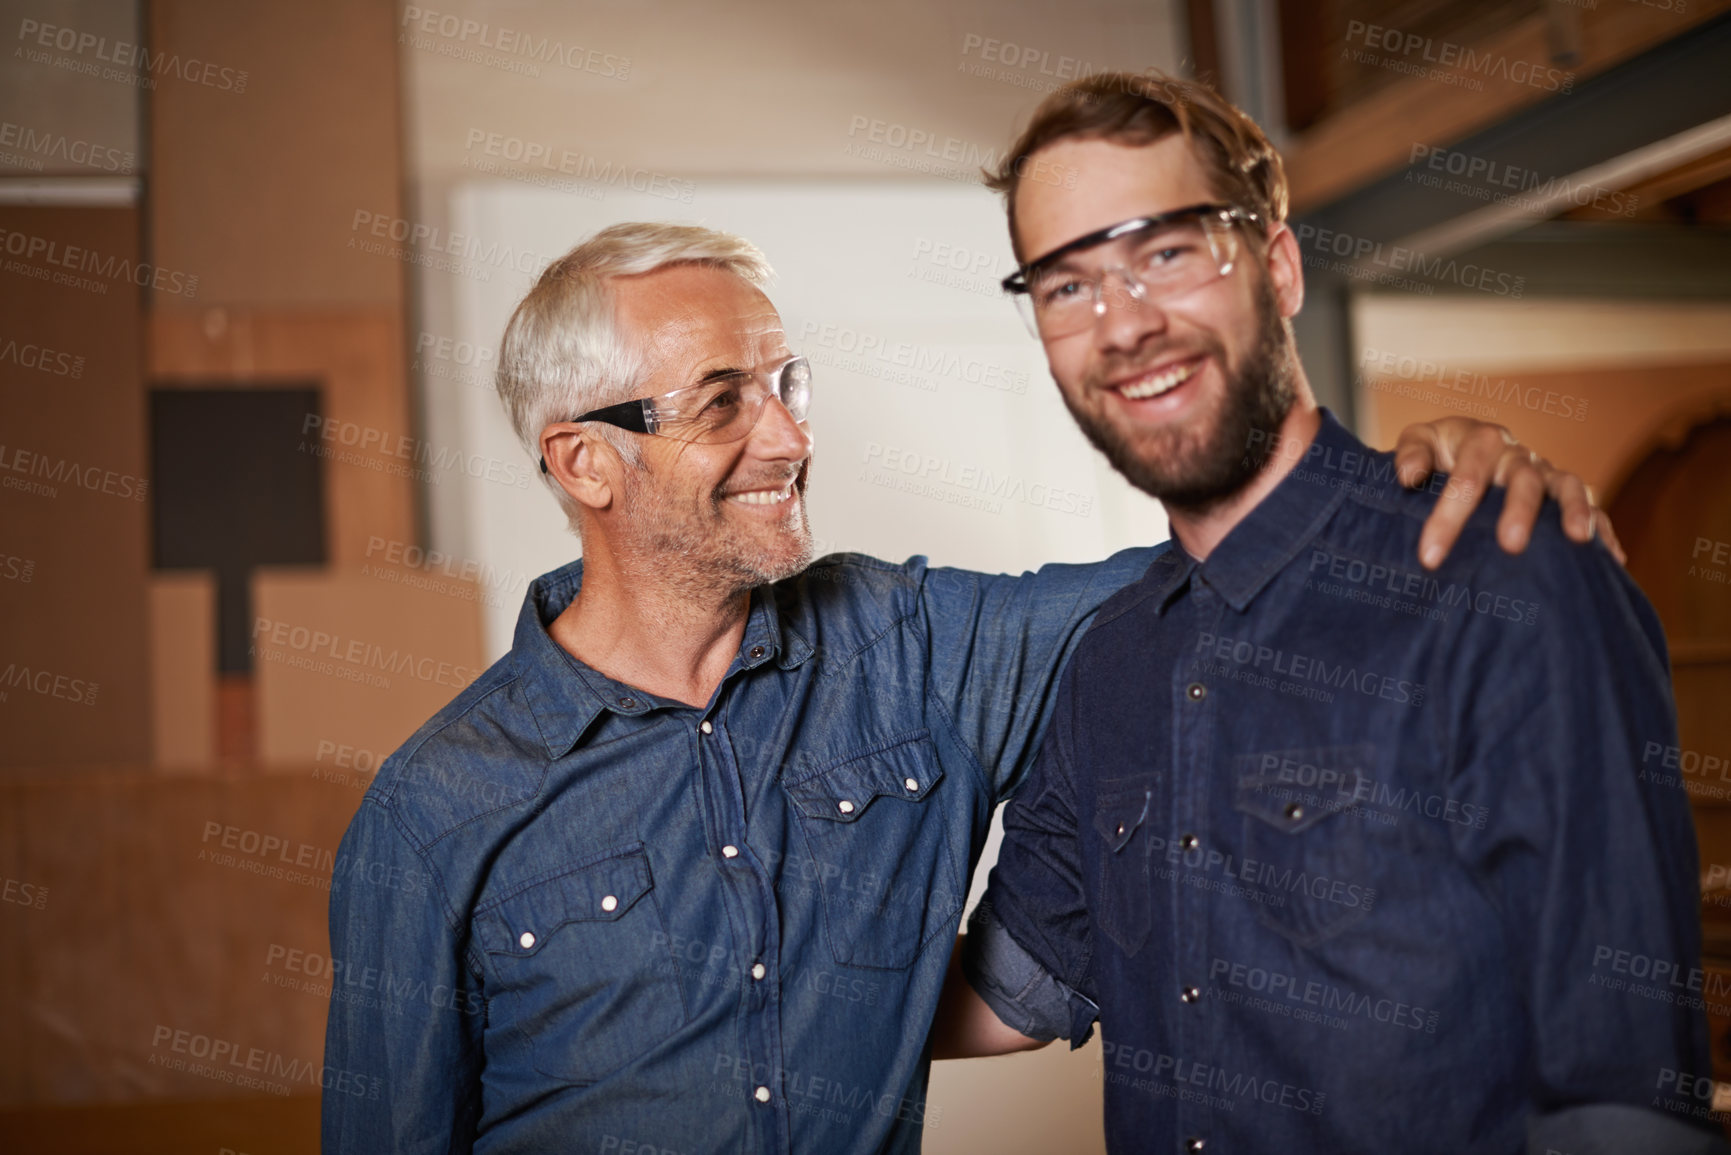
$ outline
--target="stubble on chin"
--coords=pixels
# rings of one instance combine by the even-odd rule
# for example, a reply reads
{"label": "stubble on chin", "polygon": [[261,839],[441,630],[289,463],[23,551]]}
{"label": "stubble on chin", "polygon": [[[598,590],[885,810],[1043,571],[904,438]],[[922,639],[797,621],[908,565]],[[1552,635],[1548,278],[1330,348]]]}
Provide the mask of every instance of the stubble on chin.
{"label": "stubble on chin", "polygon": [[749,563],[741,566],[739,576],[748,588],[771,584],[793,577],[806,569],[813,559],[814,548],[803,490],[797,488],[789,500],[797,503],[797,510],[791,515],[797,519],[797,527],[782,533],[774,545],[761,549]]}
{"label": "stubble on chin", "polygon": [[[1088,439],[1132,485],[1172,508],[1201,514],[1242,490],[1263,468],[1267,461],[1250,447],[1271,442],[1271,437],[1253,438],[1252,431],[1272,432],[1278,430],[1296,398],[1290,332],[1278,313],[1271,289],[1265,282],[1258,297],[1258,336],[1239,367],[1227,370],[1224,347],[1217,341],[1206,341],[1203,350],[1227,377],[1225,393],[1212,410],[1189,425],[1142,432],[1139,436],[1114,422],[1102,410],[1088,411],[1071,398],[1070,391],[1059,388],[1064,402]],[[1092,375],[1082,390],[1086,396],[1100,396],[1098,381],[1135,371],[1136,364],[1122,363]]]}

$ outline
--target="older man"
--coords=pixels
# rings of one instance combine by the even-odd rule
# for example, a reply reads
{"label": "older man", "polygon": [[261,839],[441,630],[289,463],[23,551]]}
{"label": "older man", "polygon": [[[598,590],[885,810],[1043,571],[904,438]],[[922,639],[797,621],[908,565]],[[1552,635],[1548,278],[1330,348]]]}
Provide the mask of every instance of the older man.
{"label": "older man", "polygon": [[[1209,90],[1148,77],[1106,75],[1068,86],[1043,102],[1000,174],[1021,269],[1013,278],[1073,416],[1122,473],[1166,507],[1177,545],[1101,609],[1067,670],[1036,770],[1006,812],[1004,849],[964,952],[965,970],[1002,1025],[961,987],[946,1000],[939,1054],[980,1053],[1104,1029],[1108,1145],[1113,1151],[1466,1152],[1705,1151],[1712,1135],[1688,1126],[1709,1068],[1699,989],[1694,836],[1685,797],[1642,783],[1639,750],[1675,742],[1663,636],[1652,607],[1604,549],[1572,545],[1546,520],[1521,558],[1497,549],[1487,505],[1434,577],[1409,563],[1433,497],[1393,485],[1391,466],[1316,405],[1286,323],[1303,302],[1303,277],[1279,157],[1253,123]],[[1073,190],[1016,181],[1024,164],[1062,165],[1080,174]],[[1676,983],[1631,987],[1613,965],[1634,954]]]}
{"label": "older man", "polygon": [[[929,1030],[967,887],[994,808],[1026,773],[1063,662],[1098,605],[1164,555],[1164,546],[1013,578],[843,555],[812,563],[804,493],[812,445],[806,419],[812,381],[761,288],[769,269],[749,243],[702,228],[630,224],[605,230],[550,267],[513,315],[502,346],[500,388],[514,424],[582,537],[584,560],[539,578],[527,594],[511,652],[419,731],[382,768],[342,842],[331,898],[332,953],[343,963],[326,1039],[330,1070],[373,1077],[327,1091],[322,1135],[328,1152],[864,1152],[917,1149],[925,1112]],[[1499,466],[1481,452],[1479,480]]]}

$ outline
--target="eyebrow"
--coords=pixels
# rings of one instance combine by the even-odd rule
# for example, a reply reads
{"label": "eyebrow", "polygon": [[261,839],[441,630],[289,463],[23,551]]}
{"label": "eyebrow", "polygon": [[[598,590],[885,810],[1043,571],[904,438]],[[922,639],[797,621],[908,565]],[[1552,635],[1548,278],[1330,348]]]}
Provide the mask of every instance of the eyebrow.
{"label": "eyebrow", "polygon": [[1044,265],[1033,271],[1035,276],[1043,276],[1066,271],[1073,272],[1088,272],[1087,267],[1075,259],[1078,254],[1071,253],[1063,255],[1054,262],[1048,265]]}
{"label": "eyebrow", "polygon": [[[702,385],[733,376],[752,373],[752,370],[734,367],[721,367],[705,372],[693,385]],[[799,359],[797,354],[790,353],[775,363],[776,369],[781,369],[794,360]]]}

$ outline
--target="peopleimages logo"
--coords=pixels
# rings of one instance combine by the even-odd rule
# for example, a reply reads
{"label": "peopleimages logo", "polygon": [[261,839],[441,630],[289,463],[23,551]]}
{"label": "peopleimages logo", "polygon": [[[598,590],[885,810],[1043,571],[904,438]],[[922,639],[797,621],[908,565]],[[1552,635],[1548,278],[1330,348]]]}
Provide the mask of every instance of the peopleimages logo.
{"label": "peopleimages logo", "polygon": [[25,162],[23,166],[33,171],[42,171],[44,159],[114,173],[131,173],[136,165],[133,152],[70,137],[64,133],[38,129],[0,119],[0,147],[18,149],[28,156],[18,156],[16,160]]}
{"label": "peopleimages logo", "polygon": [[[310,413],[303,417],[302,435],[311,435],[311,444],[303,440],[301,451],[387,472],[419,475],[420,480],[437,481],[453,470],[474,479],[496,482],[520,489],[528,489],[531,475],[526,466],[449,446],[435,445],[420,439],[357,423]],[[430,467],[431,472],[368,459],[367,454]],[[359,451],[359,455],[339,453],[333,446],[348,447]],[[333,444],[321,447],[320,441]]]}
{"label": "peopleimages logo", "polygon": [[149,487],[148,480],[95,465],[85,466],[77,462],[0,444],[0,474],[19,474],[20,478],[5,476],[0,485],[50,497],[56,496],[59,490],[47,483],[64,484],[69,483],[85,490],[142,502],[147,498]]}
{"label": "peopleimages logo", "polygon": [[[997,170],[1007,156],[1001,148],[991,147],[906,124],[857,114],[851,117],[847,136],[855,141],[844,147],[843,153],[949,179],[979,183],[981,170]],[[1018,179],[1075,189],[1079,171],[1072,166],[1056,165],[1044,156],[1023,157],[1014,164]]]}
{"label": "peopleimages logo", "polygon": [[1444,363],[1367,346],[1360,358],[1360,368],[1372,388],[1387,390],[1386,382],[1392,380],[1433,383],[1436,388],[1476,399],[1503,404],[1512,404],[1532,412],[1574,421],[1586,421],[1590,399],[1570,394],[1523,385],[1506,377],[1491,378],[1489,374],[1465,368],[1454,368]]}
{"label": "peopleimages logo", "polygon": [[1007,473],[909,449],[869,441],[864,451],[862,480],[922,496],[997,513],[1002,511],[1002,502],[1019,502],[1034,507],[1086,517],[1093,511],[1093,495]]}
{"label": "peopleimages logo", "polygon": [[1300,684],[1311,683],[1332,689],[1351,690],[1367,696],[1416,707],[1425,703],[1426,685],[1366,670],[1362,671],[1344,661],[1330,662],[1325,659],[1204,631],[1199,633],[1195,653],[1214,663],[1231,662],[1259,673],[1266,667],[1269,675],[1284,677]]}
{"label": "peopleimages logo", "polygon": [[[388,255],[426,265],[422,258],[449,257],[453,260],[427,266],[485,280],[488,269],[506,269],[532,276],[552,263],[557,256],[494,242],[489,243],[476,236],[453,232],[422,222],[356,209],[353,217],[348,245],[369,253]],[[395,242],[408,247],[399,249],[369,242],[368,237]]]}
{"label": "peopleimages logo", "polygon": [[[1579,184],[1566,178],[1552,177],[1502,161],[1414,141],[1409,158],[1410,168],[1405,179],[1471,197],[1519,206],[1541,207],[1560,197],[1578,207],[1590,206],[1605,212],[1631,218],[1639,206],[1640,196],[1596,185]],[[1442,181],[1441,174],[1464,179],[1460,181]],[[1420,164],[1430,173],[1419,171]]]}
{"label": "peopleimages logo", "polygon": [[[252,632],[256,656],[356,680],[389,686],[389,682],[365,671],[377,670],[460,689],[483,671],[394,647],[387,651],[383,646],[358,639],[348,639],[313,627],[257,617]],[[289,661],[289,650],[304,661]]]}
{"label": "peopleimages logo", "polygon": [[[1458,262],[1453,257],[1431,256],[1422,251],[1300,222],[1295,234],[1301,249],[1310,248],[1304,259],[1306,265],[1381,282],[1391,273],[1409,272],[1426,280],[1397,287],[1421,287],[1438,282],[1451,283],[1467,289],[1520,300],[1526,279],[1469,262]],[[1330,256],[1342,259],[1337,262],[1327,260]]]}
{"label": "peopleimages logo", "polygon": [[[53,59],[42,49],[50,49],[69,54],[73,58],[89,57],[88,62],[71,70],[113,80],[131,80],[131,69],[141,73],[144,87],[153,87],[152,79],[168,77],[238,94],[245,92],[249,73],[191,57],[183,59],[178,53],[160,52],[153,54],[146,46],[108,38],[74,28],[49,24],[26,18],[21,20],[17,39],[36,48],[22,47],[14,51],[34,63],[50,64],[61,67],[79,64],[78,60],[65,57]],[[103,67],[106,62],[119,65],[125,73]]]}
{"label": "peopleimages logo", "polygon": [[409,5],[402,10],[400,42],[447,57],[496,66],[535,77],[540,76],[539,64],[551,64],[613,80],[626,81],[633,62],[627,57],[515,29]]}
{"label": "peopleimages logo", "polygon": [[[89,291],[107,293],[106,280],[144,287],[193,299],[198,291],[198,277],[125,257],[103,254],[85,247],[64,244],[58,240],[13,230],[0,229],[0,251],[22,260],[8,263],[7,270],[47,280],[68,275],[55,272],[61,269],[90,274],[99,279],[78,278],[56,281]],[[50,268],[41,268],[31,264],[39,259]]]}
{"label": "peopleimages logo", "polygon": [[[1466,45],[1354,19],[1348,22],[1346,44],[1361,42],[1370,52],[1347,50],[1351,60],[1456,83],[1467,78],[1477,83],[1462,86],[1482,91],[1487,78],[1564,94],[1570,94],[1576,74],[1533,62],[1510,58],[1504,53],[1478,51]],[[1379,52],[1410,59],[1394,61],[1374,55]],[[1427,69],[1421,65],[1440,66]]]}
{"label": "peopleimages logo", "polygon": [[1438,1013],[1391,998],[1380,998],[1317,980],[1302,980],[1291,974],[1214,957],[1210,965],[1210,979],[1217,987],[1221,985],[1300,1005],[1430,1034],[1437,1034]]}
{"label": "peopleimages logo", "polygon": [[258,1086],[256,1081],[249,1082],[236,1077],[250,1074],[289,1083],[303,1083],[314,1089],[377,1100],[383,1084],[379,1078],[294,1058],[258,1047],[245,1047],[233,1041],[158,1024],[152,1038],[153,1051],[165,1048],[172,1054],[189,1056],[208,1065],[191,1067],[183,1060],[161,1060],[153,1053],[150,1063],[173,1070],[184,1070],[243,1086]]}
{"label": "peopleimages logo", "polygon": [[[100,686],[97,682],[17,662],[9,662],[0,673],[0,687],[4,690],[18,689],[80,705],[92,706],[96,704]],[[5,700],[6,694],[0,691],[0,700]]]}
{"label": "peopleimages logo", "polygon": [[[1321,1116],[1326,1102],[1326,1093],[1242,1071],[1119,1043],[1102,1040],[1102,1063],[1107,1072],[1107,1081],[1168,1098],[1191,1101],[1230,1112],[1239,1102],[1248,1101]],[[1198,1100],[1189,1099],[1191,1087],[1217,1093]],[[1150,1077],[1132,1082],[1130,1072]]]}
{"label": "peopleimages logo", "polygon": [[696,192],[696,184],[661,172],[598,159],[594,156],[547,143],[478,128],[469,128],[466,137],[464,166],[513,176],[512,169],[495,164],[490,171],[473,162],[478,151],[481,160],[505,161],[545,175],[572,176],[596,186],[611,186],[690,204]]}
{"label": "peopleimages logo", "polygon": [[[1026,394],[1028,387],[1029,373],[972,357],[961,356],[950,350],[904,341],[887,340],[881,335],[861,332],[846,326],[808,321],[803,326],[801,338],[805,343],[910,370],[915,374],[933,374],[950,377],[963,382],[1009,393]],[[842,364],[837,367],[852,369],[852,365]]]}
{"label": "peopleimages logo", "polygon": [[9,362],[23,368],[55,376],[61,376],[77,379],[82,377],[86,357],[52,349],[38,344],[7,338],[0,345],[0,362]]}
{"label": "peopleimages logo", "polygon": [[1323,588],[1323,592],[1336,592],[1316,585],[1314,580],[1322,578],[1360,588],[1375,596],[1364,600],[1390,608],[1387,599],[1391,597],[1409,598],[1444,612],[1432,620],[1446,620],[1449,609],[1464,608],[1474,613],[1504,621],[1533,625],[1538,621],[1540,607],[1537,602],[1509,596],[1463,583],[1445,582],[1426,572],[1412,571],[1323,549],[1313,548],[1307,572],[1312,576],[1305,588]]}

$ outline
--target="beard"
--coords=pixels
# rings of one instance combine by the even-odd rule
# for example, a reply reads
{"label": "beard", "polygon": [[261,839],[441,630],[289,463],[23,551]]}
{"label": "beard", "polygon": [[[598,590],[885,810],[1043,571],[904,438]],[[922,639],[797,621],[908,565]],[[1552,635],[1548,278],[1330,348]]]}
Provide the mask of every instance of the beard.
{"label": "beard", "polygon": [[[677,593],[694,598],[729,597],[794,576],[809,566],[814,550],[805,500],[809,461],[800,467],[789,500],[798,507],[786,514],[786,528],[738,524],[726,516],[724,487],[711,491],[706,502],[707,516],[694,515],[688,499],[675,498],[646,465],[638,465],[639,475],[627,486],[623,502],[624,523],[638,533],[637,544],[657,583],[670,584]],[[751,484],[731,483],[735,490],[785,482],[784,478],[754,480]]]}
{"label": "beard", "polygon": [[[1211,357],[1227,377],[1225,395],[1215,412],[1185,426],[1146,430],[1127,430],[1098,412],[1087,412],[1062,386],[1059,394],[1088,439],[1131,484],[1170,507],[1192,514],[1203,513],[1241,491],[1262,469],[1282,423],[1294,404],[1296,393],[1290,330],[1279,314],[1271,284],[1263,277],[1257,287],[1255,340],[1242,365],[1228,372],[1224,346],[1216,336],[1204,336],[1201,351]],[[1107,360],[1086,375],[1080,396],[1094,395],[1106,381],[1148,367],[1172,351],[1160,348],[1152,355]]]}

